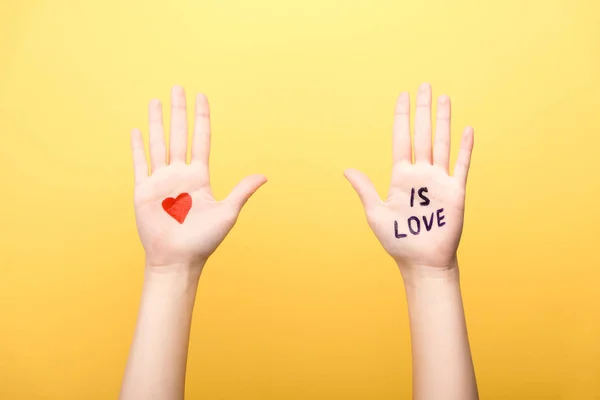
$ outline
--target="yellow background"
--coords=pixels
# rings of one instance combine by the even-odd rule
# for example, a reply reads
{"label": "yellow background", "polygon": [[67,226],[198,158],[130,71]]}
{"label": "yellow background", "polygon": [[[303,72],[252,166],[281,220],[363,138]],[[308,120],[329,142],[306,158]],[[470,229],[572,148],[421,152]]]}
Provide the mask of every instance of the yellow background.
{"label": "yellow background", "polygon": [[600,8],[596,1],[354,1],[316,0],[294,1],[2,1],[0,16],[0,399],[109,399],[117,396],[134,327],[142,281],[143,254],[134,224],[129,132],[139,126],[147,136],[147,103],[155,96],[167,104],[172,84],[184,85],[190,102],[197,91],[207,92],[213,112],[212,178],[216,194],[222,198],[245,174],[264,173],[270,180],[247,205],[233,231],[212,258],[201,279],[193,324],[187,380],[188,399],[397,399],[410,397],[410,351],[407,313],[401,276],[368,228],[358,199],[341,172],[353,166],[369,174],[383,196],[390,178],[392,109],[399,91],[410,90],[412,100],[420,82],[432,82],[435,97],[446,92],[453,100],[453,137],[455,145],[464,126],[473,125],[476,137],[468,194],[466,222],[460,254],[464,298],[481,399],[600,399],[600,191],[598,159],[600,155]]}

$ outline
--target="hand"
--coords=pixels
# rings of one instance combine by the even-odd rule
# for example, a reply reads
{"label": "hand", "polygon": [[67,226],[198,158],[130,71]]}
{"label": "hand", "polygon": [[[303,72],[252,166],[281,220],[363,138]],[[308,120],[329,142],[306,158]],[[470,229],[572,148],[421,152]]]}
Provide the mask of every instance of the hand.
{"label": "hand", "polygon": [[450,130],[450,99],[446,96],[441,96],[438,101],[435,141],[432,155],[431,88],[429,84],[422,84],[419,89],[417,96],[414,142],[415,163],[412,163],[412,148],[409,123],[410,105],[408,93],[402,93],[397,100],[393,133],[393,166],[391,183],[387,200],[382,202],[367,175],[352,169],[345,171],[345,175],[361,199],[369,225],[386,251],[394,258],[403,272],[416,268],[422,268],[438,271],[456,267],[456,253],[462,232],[465,200],[465,190],[473,143],[473,130],[469,127],[464,130],[453,176],[449,176]]}
{"label": "hand", "polygon": [[[262,175],[251,175],[242,180],[223,201],[215,200],[212,193],[209,176],[210,118],[208,101],[202,93],[196,96],[195,122],[190,163],[186,165],[188,131],[187,126],[185,91],[177,86],[172,89],[171,98],[172,107],[170,141],[170,157],[167,163],[161,104],[156,99],[149,104],[150,156],[152,172],[149,176],[142,136],[138,128],[132,131],[131,139],[135,174],[135,210],[138,232],[146,254],[146,262],[148,267],[161,267],[177,265],[203,265],[234,225],[243,206],[250,197],[267,179]],[[162,206],[167,197],[176,199],[181,195],[178,201],[169,200]]]}

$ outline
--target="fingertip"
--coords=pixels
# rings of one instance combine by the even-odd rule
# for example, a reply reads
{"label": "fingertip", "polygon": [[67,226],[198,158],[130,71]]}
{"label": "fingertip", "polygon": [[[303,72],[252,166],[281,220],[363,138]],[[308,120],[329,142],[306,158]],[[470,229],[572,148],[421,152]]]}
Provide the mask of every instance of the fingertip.
{"label": "fingertip", "polygon": [[438,98],[438,102],[440,105],[444,105],[449,104],[450,100],[449,96],[445,94],[443,94]]}
{"label": "fingertip", "polygon": [[172,100],[175,103],[185,103],[186,97],[185,92],[182,86],[178,85],[174,85],[172,88],[171,94]]}
{"label": "fingertip", "polygon": [[397,99],[395,111],[396,115],[404,116],[408,115],[410,106],[409,92],[403,92],[401,93],[400,93]]}
{"label": "fingertip", "polygon": [[431,84],[427,82],[424,82],[420,84],[419,88],[419,92],[424,93],[431,91]]}
{"label": "fingertip", "polygon": [[474,130],[471,126],[467,126],[464,130],[463,135],[463,139],[464,143],[467,148],[472,148],[474,144]]}
{"label": "fingertip", "polygon": [[183,110],[186,108],[186,95],[184,90],[182,86],[176,85],[175,84],[172,88],[171,95],[171,107]]}
{"label": "fingertip", "polygon": [[131,130],[130,137],[130,141],[131,145],[134,150],[139,149],[143,149],[144,147],[144,143],[141,131],[137,128],[135,128]]}
{"label": "fingertip", "polygon": [[346,179],[351,179],[351,176],[355,174],[357,171],[356,169],[352,168],[348,168],[343,171],[343,174]]}
{"label": "fingertip", "polygon": [[349,183],[356,189],[365,185],[366,184],[370,184],[370,180],[368,176],[359,170],[352,168],[345,170],[344,174]]}
{"label": "fingertip", "polygon": [[207,96],[203,93],[197,93],[195,99],[195,104],[196,112],[197,116],[200,116],[208,118],[210,117],[210,109]]}
{"label": "fingertip", "polygon": [[266,176],[262,174],[252,174],[254,175],[250,175],[245,178],[248,183],[252,188],[253,186],[252,192],[256,191],[256,190],[262,186],[268,181]]}
{"label": "fingertip", "polygon": [[237,207],[239,212],[244,205],[253,195],[258,189],[266,183],[267,179],[265,175],[259,174],[254,174],[245,177],[237,184],[227,197],[226,200]]}
{"label": "fingertip", "polygon": [[262,185],[268,182],[268,178],[263,174],[255,174],[256,178],[260,184],[261,185]]}
{"label": "fingertip", "polygon": [[161,101],[155,98],[153,99],[151,99],[148,105],[150,112],[156,112],[161,110],[161,105],[162,107]]}
{"label": "fingertip", "polygon": [[416,98],[416,106],[419,107],[425,106],[430,107],[431,105],[432,100],[432,96],[431,85],[428,83],[422,83],[419,87]]}

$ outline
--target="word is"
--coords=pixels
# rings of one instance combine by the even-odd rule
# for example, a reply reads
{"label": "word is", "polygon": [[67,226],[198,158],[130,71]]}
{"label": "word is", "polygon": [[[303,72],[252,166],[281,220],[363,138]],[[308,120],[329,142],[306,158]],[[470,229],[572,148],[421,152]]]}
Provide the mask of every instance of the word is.
{"label": "word is", "polygon": [[[421,218],[414,216],[409,217],[406,222],[408,230],[412,235],[419,235],[423,227],[426,231],[430,231],[434,225],[434,219],[437,224],[438,228],[443,226],[447,223],[443,221],[445,217],[443,213],[445,209],[441,208],[431,213],[428,219],[427,215],[422,216],[423,225],[421,222]],[[413,188],[411,189],[410,206],[414,208],[415,200],[415,195],[416,193],[421,200],[418,204],[425,207],[430,205],[430,199],[425,195],[428,191],[427,187],[423,187],[416,190]],[[398,221],[394,221],[394,231],[395,237],[399,239],[407,237],[408,234],[399,232],[399,225]]]}
{"label": "word is", "polygon": [[[427,193],[428,189],[425,187],[418,189],[418,195],[423,201],[419,203],[422,206],[426,206],[430,204],[430,200],[422,193]],[[415,189],[413,188],[411,189],[411,193],[410,206],[413,207],[414,205],[414,201]]]}
{"label": "word is", "polygon": [[191,196],[187,193],[181,193],[175,198],[170,197],[165,199],[162,203],[163,209],[173,218],[181,224],[183,223],[192,205],[192,200]]}

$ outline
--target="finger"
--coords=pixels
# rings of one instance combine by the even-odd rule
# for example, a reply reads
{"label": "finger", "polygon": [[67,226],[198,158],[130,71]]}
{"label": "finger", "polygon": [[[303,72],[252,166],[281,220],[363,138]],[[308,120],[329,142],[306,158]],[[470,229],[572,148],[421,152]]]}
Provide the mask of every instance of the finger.
{"label": "finger", "polygon": [[461,141],[460,148],[457,159],[454,169],[454,177],[460,181],[464,187],[466,184],[467,178],[471,160],[472,151],[474,144],[474,133],[473,128],[467,127],[464,131]]}
{"label": "finger", "polygon": [[398,97],[395,110],[395,115],[393,129],[393,162],[394,164],[406,161],[407,162],[412,163],[412,149],[410,131],[410,101],[408,92],[403,92]]}
{"label": "finger", "polygon": [[425,162],[431,164],[431,152],[432,148],[431,137],[431,87],[428,83],[424,83],[419,88],[417,95],[416,106],[414,143],[415,151],[415,162]]}
{"label": "finger", "polygon": [[162,106],[159,100],[152,100],[149,105],[149,141],[150,159],[153,172],[166,165],[166,151],[164,131],[163,127]]}
{"label": "finger", "polygon": [[204,177],[207,183],[209,179],[208,173],[209,169],[210,141],[210,113],[209,104],[207,98],[204,94],[198,94],[196,97],[194,134],[192,142],[192,150],[191,161],[195,163],[199,163],[204,167],[202,171],[206,171],[206,176]]}
{"label": "finger", "polygon": [[178,162],[186,163],[187,149],[187,127],[186,104],[186,99],[184,89],[179,86],[173,86],[171,94],[171,117],[170,140],[170,154],[169,163]]}
{"label": "finger", "polygon": [[347,169],[344,173],[345,177],[350,183],[358,195],[363,205],[365,211],[374,209],[381,201],[379,196],[374,186],[368,177],[363,173],[354,169]]}
{"label": "finger", "polygon": [[248,200],[256,191],[260,187],[267,182],[267,178],[264,175],[258,174],[248,176],[243,179],[235,186],[227,197],[224,201],[229,203],[236,207],[239,212]]}
{"label": "finger", "polygon": [[139,129],[134,129],[131,133],[131,146],[133,159],[134,171],[134,175],[135,185],[137,185],[144,181],[148,176],[148,168],[142,135]]}
{"label": "finger", "polygon": [[441,95],[438,100],[436,124],[436,128],[433,153],[434,164],[442,168],[447,172],[449,171],[450,139],[451,111],[451,107],[450,98],[445,95]]}

